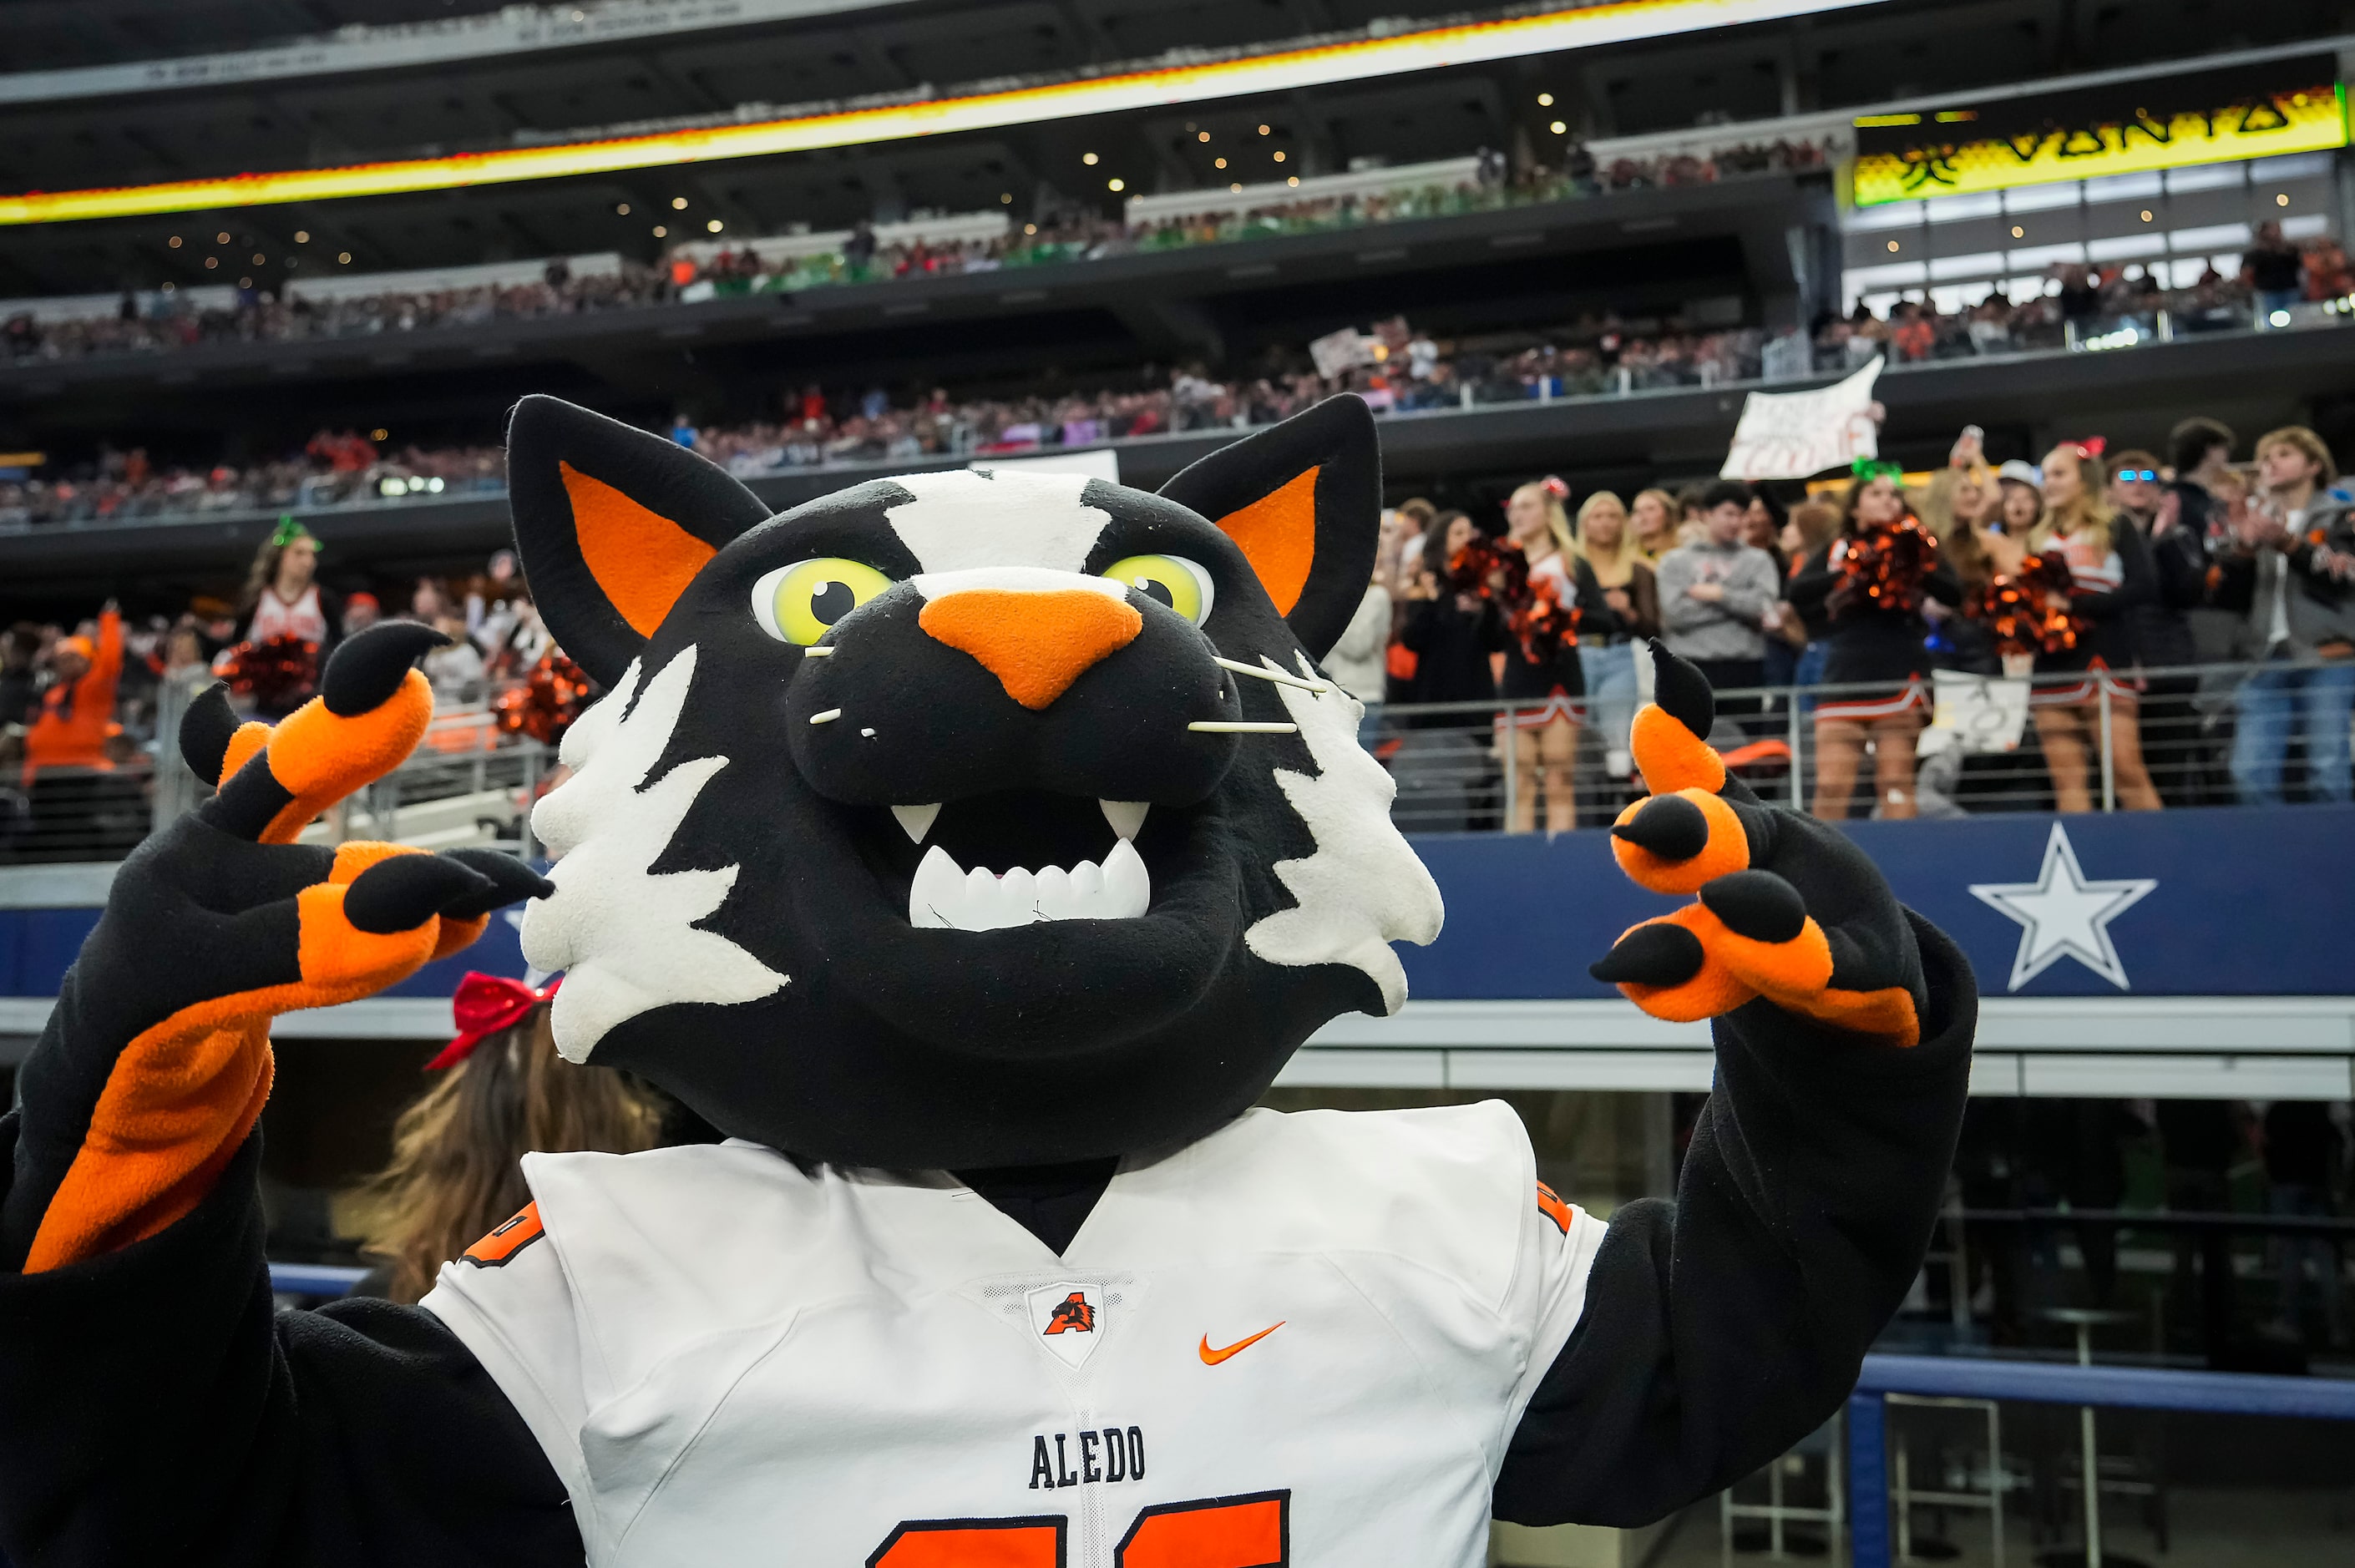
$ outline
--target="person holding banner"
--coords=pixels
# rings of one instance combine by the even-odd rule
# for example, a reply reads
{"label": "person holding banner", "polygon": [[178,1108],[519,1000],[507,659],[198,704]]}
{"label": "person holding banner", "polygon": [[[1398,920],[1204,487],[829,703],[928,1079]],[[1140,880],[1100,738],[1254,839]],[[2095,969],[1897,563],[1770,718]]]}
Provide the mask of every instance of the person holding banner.
{"label": "person holding banner", "polygon": [[1824,683],[1841,690],[1817,703],[1814,725],[1817,772],[1813,815],[1831,821],[1847,818],[1868,741],[1875,753],[1875,795],[1882,818],[1909,820],[1915,815],[1915,743],[1929,705],[1926,679],[1929,667],[1927,606],[1955,607],[1962,599],[1959,583],[1913,513],[1897,465],[1859,459],[1843,507],[1840,535],[1806,561],[1789,584],[1789,600],[1804,618],[1820,612],[1827,626]]}
{"label": "person holding banner", "polygon": [[2116,519],[2087,480],[2087,467],[2098,451],[2066,442],[2046,455],[2041,469],[2044,517],[2029,540],[2032,553],[2059,552],[2067,563],[2070,584],[2067,607],[2083,627],[2071,649],[2036,655],[2038,687],[2032,700],[2037,732],[2061,813],[2094,810],[2092,782],[2100,747],[2107,743],[2116,805],[2128,810],[2157,810],[2163,807],[2142,758],[2137,678],[2130,675],[2139,657],[2136,609],[2157,596],[2157,577],[2147,543],[2132,524]]}

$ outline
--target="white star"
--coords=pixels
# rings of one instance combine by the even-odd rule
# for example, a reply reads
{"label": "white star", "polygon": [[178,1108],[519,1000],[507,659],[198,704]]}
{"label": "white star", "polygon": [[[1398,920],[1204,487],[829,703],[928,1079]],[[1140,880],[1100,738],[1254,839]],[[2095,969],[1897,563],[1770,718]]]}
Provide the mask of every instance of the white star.
{"label": "white star", "polygon": [[2062,823],[2053,823],[2037,883],[1969,885],[1973,895],[2022,925],[2022,936],[2008,986],[2014,992],[2063,956],[2073,957],[2123,991],[2131,987],[2107,928],[2108,923],[2158,886],[2156,878],[2086,881]]}

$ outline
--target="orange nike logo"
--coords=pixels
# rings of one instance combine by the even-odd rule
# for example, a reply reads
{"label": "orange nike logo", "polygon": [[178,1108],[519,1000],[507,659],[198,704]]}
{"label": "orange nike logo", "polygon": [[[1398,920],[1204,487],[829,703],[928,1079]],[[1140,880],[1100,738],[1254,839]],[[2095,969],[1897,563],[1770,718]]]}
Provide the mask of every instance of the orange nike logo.
{"label": "orange nike logo", "polygon": [[1284,1325],[1283,1320],[1225,1348],[1212,1349],[1204,1334],[1199,1346],[1199,1358],[1205,1365],[1218,1365],[1267,1337]]}

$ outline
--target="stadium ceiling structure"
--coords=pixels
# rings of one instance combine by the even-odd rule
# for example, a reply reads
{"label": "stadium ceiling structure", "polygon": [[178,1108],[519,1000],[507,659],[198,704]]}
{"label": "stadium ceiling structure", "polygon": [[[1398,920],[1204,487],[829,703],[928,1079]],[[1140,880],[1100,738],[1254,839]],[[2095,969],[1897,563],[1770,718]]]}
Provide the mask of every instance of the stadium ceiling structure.
{"label": "stadium ceiling structure", "polygon": [[[2178,58],[2220,47],[2330,38],[2344,7],[2306,0],[2238,9],[2222,38],[2211,5],[2186,0],[2091,7],[2063,0],[1877,0],[1762,22],[1450,64],[1400,65],[1462,13],[1399,0],[912,0],[767,21],[361,71],[328,69],[267,80],[0,104],[0,195],[183,185],[261,171],[324,181],[281,206],[254,206],[232,183],[195,211],[0,228],[0,298],[221,281],[200,265],[216,249],[272,287],[292,269],[395,270],[609,249],[650,259],[664,243],[656,226],[759,235],[930,211],[1008,210],[1018,217],[1154,193],[1499,149],[1518,164],[1559,159],[1570,139],[1661,135],[2110,66]],[[315,30],[321,18],[465,30],[487,16],[408,0],[363,6],[319,0],[195,0],[224,45]],[[61,59],[37,39],[69,9],[86,32],[80,65],[142,58],[126,0],[32,1],[0,9],[0,60]],[[1477,14],[1503,25],[1549,15],[1629,27],[1732,16],[1750,0],[1673,0],[1578,8],[1556,1]],[[1201,98],[1114,109],[1135,82],[1103,75],[1112,63],[1159,60]],[[560,177],[464,185],[470,154],[538,161],[560,148]],[[404,165],[444,188],[326,198],[367,166]],[[974,128],[902,135],[922,104],[958,103]],[[674,0],[676,16],[747,16],[769,0]],[[697,137],[730,141],[754,155],[696,160]],[[881,113],[864,127],[782,103]],[[834,142],[802,151],[760,151],[762,136]],[[1303,67],[1316,79],[1245,79]]]}

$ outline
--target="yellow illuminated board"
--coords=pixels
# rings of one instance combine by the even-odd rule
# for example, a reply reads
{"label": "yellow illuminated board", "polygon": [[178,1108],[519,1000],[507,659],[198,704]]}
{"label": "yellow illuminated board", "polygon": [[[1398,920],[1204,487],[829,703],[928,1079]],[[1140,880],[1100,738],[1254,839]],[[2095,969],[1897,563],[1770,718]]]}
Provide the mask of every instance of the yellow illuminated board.
{"label": "yellow illuminated board", "polygon": [[676,131],[640,136],[320,169],[282,171],[144,185],[0,196],[0,225],[25,225],[421,192],[776,154],[1175,105],[1476,63],[1751,23],[1868,4],[1873,0],[1617,0],[1499,21],[1451,26],[1221,61],[1173,67],[1017,90],[781,120]]}
{"label": "yellow illuminated board", "polygon": [[2003,189],[2013,186],[2339,148],[2349,143],[2344,85],[2320,85],[2211,110],[2107,119],[1973,138],[1968,113],[1872,116],[1857,120],[1858,130],[1904,140],[1902,148],[1860,148],[1854,170],[1854,198],[1858,206]]}

